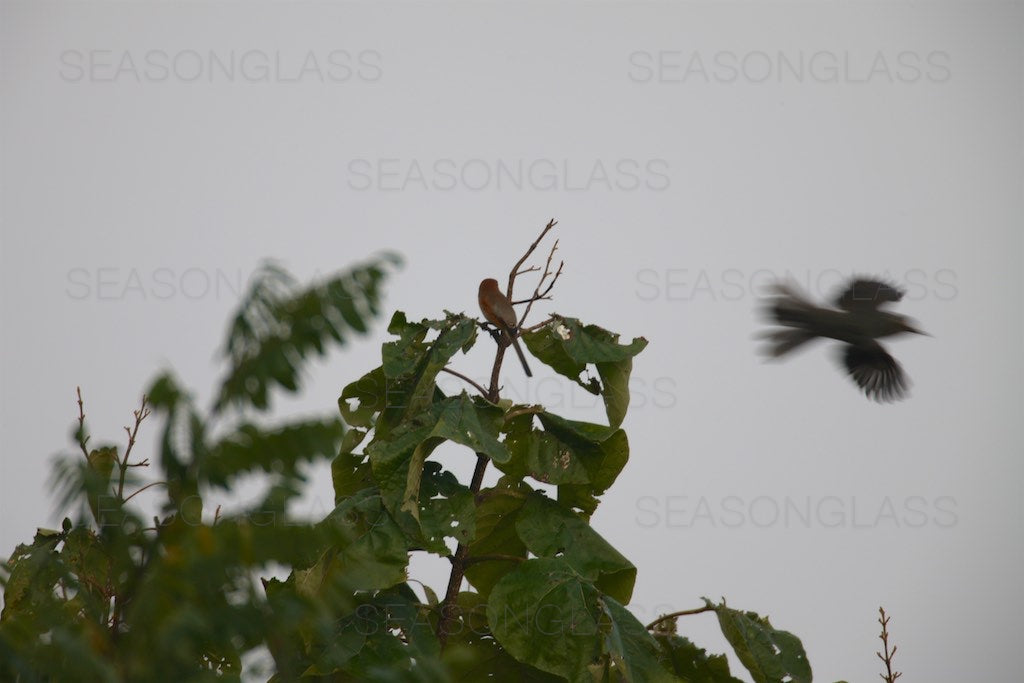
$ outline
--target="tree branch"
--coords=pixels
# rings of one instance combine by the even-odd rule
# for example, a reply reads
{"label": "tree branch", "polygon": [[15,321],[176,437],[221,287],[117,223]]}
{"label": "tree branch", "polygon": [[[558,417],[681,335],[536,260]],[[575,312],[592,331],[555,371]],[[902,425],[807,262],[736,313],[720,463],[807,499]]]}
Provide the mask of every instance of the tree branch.
{"label": "tree branch", "polygon": [[893,645],[892,649],[889,650],[887,625],[890,619],[884,612],[884,608],[879,608],[880,617],[878,620],[882,627],[881,633],[879,637],[883,643],[883,649],[884,655],[876,651],[876,655],[882,660],[886,667],[886,674],[879,674],[882,679],[887,683],[894,683],[896,679],[902,676],[902,672],[894,672],[892,668],[892,660],[897,650],[897,646]]}
{"label": "tree branch", "polygon": [[135,444],[139,429],[142,422],[151,413],[147,407],[147,397],[143,395],[140,407],[137,411],[132,411],[135,421],[132,429],[126,426],[124,428],[128,436],[128,441],[124,455],[119,463],[120,471],[119,482],[117,494],[118,499],[123,503],[124,501],[123,495],[130,454]]}
{"label": "tree branch", "polygon": [[559,317],[552,315],[543,321],[534,325],[528,327],[520,328],[520,333],[531,332],[541,328],[547,325]]}
{"label": "tree branch", "polygon": [[716,606],[708,604],[703,607],[679,611],[664,615],[661,616],[646,626],[646,630],[653,630],[659,623],[683,616],[693,615],[716,610]]}
{"label": "tree branch", "polygon": [[[457,599],[465,574],[466,568],[473,560],[468,557],[468,545],[460,543],[451,559],[452,568],[445,596],[440,606],[440,614],[436,632],[441,648],[445,646],[451,627],[457,615]],[[448,371],[469,381],[480,390],[489,402],[496,404],[500,401],[500,373],[507,344],[498,343],[492,368],[489,386],[485,392],[482,387],[453,371]],[[521,268],[550,230],[554,228],[558,221],[551,219],[510,272],[506,296],[511,300],[516,277],[526,272],[539,271],[539,267]],[[489,459],[483,453],[477,453],[477,460],[469,488],[475,500],[480,491]],[[541,285],[549,274],[550,263],[557,243],[549,255],[541,281],[534,293],[535,297],[539,293]],[[525,319],[533,300],[532,297],[526,311],[520,321],[520,326]],[[551,286],[544,293],[550,292]]]}
{"label": "tree branch", "polygon": [[519,563],[523,562],[527,559],[521,556],[502,554],[492,554],[488,555],[482,555],[466,558],[463,563],[467,566],[479,563],[497,561],[506,561]]}
{"label": "tree branch", "polygon": [[440,370],[464,380],[479,391],[482,396],[487,397],[489,393],[482,386],[467,376],[459,372],[453,370],[447,367],[444,367]]}
{"label": "tree branch", "polygon": [[551,274],[550,267],[554,254],[558,247],[558,240],[556,240],[550,251],[546,261],[543,273],[532,296],[526,300],[527,305],[520,319],[518,327],[522,327],[534,303],[541,299],[550,298],[549,294],[562,272],[564,261],[560,262],[559,266],[547,288],[542,293],[541,290],[545,281]]}
{"label": "tree branch", "polygon": [[79,428],[76,437],[87,463],[89,459],[87,444],[89,438],[85,432],[84,422],[85,418],[84,413],[84,405],[80,387],[76,387],[77,400],[79,412],[78,418]]}
{"label": "tree branch", "polygon": [[557,223],[556,219],[551,219],[534,242],[530,246],[522,257],[518,260],[510,273],[506,295],[511,302],[514,283],[517,275],[521,273],[530,272],[535,270],[539,270],[539,267],[534,267],[521,271],[520,268],[525,261],[529,258],[549,231],[554,228]]}

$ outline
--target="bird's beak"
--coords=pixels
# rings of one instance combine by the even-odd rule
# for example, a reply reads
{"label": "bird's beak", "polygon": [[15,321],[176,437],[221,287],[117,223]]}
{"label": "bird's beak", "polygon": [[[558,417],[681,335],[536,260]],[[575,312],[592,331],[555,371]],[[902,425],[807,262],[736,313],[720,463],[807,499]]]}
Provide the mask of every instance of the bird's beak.
{"label": "bird's beak", "polygon": [[907,332],[931,337],[934,336],[924,331],[919,329],[913,325],[906,323],[904,325],[904,330]]}

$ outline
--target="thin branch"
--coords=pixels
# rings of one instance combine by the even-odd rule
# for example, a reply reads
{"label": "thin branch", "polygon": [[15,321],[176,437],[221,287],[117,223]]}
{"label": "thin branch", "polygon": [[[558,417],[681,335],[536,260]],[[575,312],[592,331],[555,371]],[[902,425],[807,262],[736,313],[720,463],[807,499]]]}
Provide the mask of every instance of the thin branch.
{"label": "thin branch", "polygon": [[137,411],[133,411],[133,415],[135,419],[134,426],[132,429],[126,426],[124,428],[128,436],[128,441],[124,455],[119,463],[120,467],[120,475],[117,495],[118,499],[123,501],[123,495],[126,476],[130,454],[135,444],[141,422],[151,414],[147,406],[147,397],[143,395],[140,407]]}
{"label": "thin branch", "polygon": [[546,235],[557,224],[557,220],[551,219],[534,242],[530,246],[522,257],[517,261],[510,274],[506,295],[511,301],[512,297],[513,286],[516,276],[522,272],[530,272],[533,270],[540,270],[537,266],[520,272],[521,265],[529,258]]}
{"label": "thin branch", "polygon": [[521,415],[528,414],[536,414],[544,412],[544,408],[541,406],[526,406],[507,412],[504,416],[504,421],[507,422]]}
{"label": "thin branch", "polygon": [[148,484],[140,488],[128,496],[124,501],[126,503],[134,497],[140,493],[154,486],[161,485],[167,485],[167,482],[163,481],[157,481]]}
{"label": "thin branch", "polygon": [[879,637],[883,643],[884,657],[882,652],[876,652],[876,654],[886,667],[886,674],[878,674],[887,683],[894,683],[896,679],[902,676],[901,672],[894,672],[892,666],[892,660],[897,650],[897,646],[893,645],[891,650],[889,649],[887,625],[890,619],[884,612],[884,608],[879,608],[880,617],[878,621],[883,628]]}
{"label": "thin branch", "polygon": [[524,328],[520,328],[520,333],[532,332],[545,326],[559,318],[553,315],[543,321],[534,325]]}
{"label": "thin branch", "polygon": [[683,616],[693,615],[716,610],[714,605],[709,604],[702,607],[687,610],[683,610],[660,616],[645,627],[648,630],[653,630],[659,623]]}
{"label": "thin branch", "polygon": [[89,458],[87,444],[89,438],[85,432],[84,422],[85,418],[84,411],[84,406],[80,387],[76,387],[77,400],[79,412],[78,418],[79,428],[76,436],[81,449],[87,461]]}
{"label": "thin branch", "polygon": [[542,293],[541,290],[545,281],[551,274],[550,267],[554,254],[558,247],[558,240],[556,240],[550,251],[545,264],[544,271],[536,287],[533,295],[527,301],[527,305],[520,319],[519,328],[524,323],[534,303],[538,300],[545,298],[550,298],[549,294],[555,283],[561,274],[564,266],[564,261],[560,262],[559,266],[547,288]]}
{"label": "thin branch", "polygon": [[486,397],[488,394],[487,390],[475,381],[463,374],[444,366],[440,371],[453,375],[462,379],[478,390],[480,394]]}
{"label": "thin branch", "polygon": [[488,562],[504,561],[520,563],[525,561],[527,559],[521,556],[502,554],[491,554],[489,555],[482,555],[465,558],[464,565],[468,566],[479,563]]}

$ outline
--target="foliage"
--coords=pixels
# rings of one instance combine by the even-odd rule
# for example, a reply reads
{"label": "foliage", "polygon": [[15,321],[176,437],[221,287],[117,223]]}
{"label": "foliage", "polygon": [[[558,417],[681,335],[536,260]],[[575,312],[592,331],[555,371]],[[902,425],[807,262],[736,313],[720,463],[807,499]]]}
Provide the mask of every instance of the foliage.
{"label": "foliage", "polygon": [[[60,462],[55,481],[62,507],[73,509],[59,530],[39,529],[31,542],[17,547],[2,567],[5,605],[0,624],[0,680],[240,680],[245,663],[264,648],[272,659],[271,680],[392,681],[641,681],[736,682],[723,655],[709,655],[675,632],[676,614],[644,626],[627,609],[637,576],[636,568],[590,525],[590,517],[629,459],[629,442],[621,425],[629,404],[628,382],[633,360],[648,343],[640,337],[627,343],[600,327],[556,314],[522,333],[535,358],[604,400],[607,424],[571,420],[543,408],[500,399],[497,381],[506,346],[499,340],[489,389],[467,379],[467,390],[449,396],[438,387],[437,375],[482,339],[480,322],[461,313],[415,322],[399,311],[392,316],[378,366],[341,389],[339,416],[270,425],[243,416],[268,407],[272,388],[297,391],[305,360],[366,330],[380,308],[381,287],[392,259],[385,256],[302,291],[278,268],[267,267],[253,284],[231,324],[223,355],[229,364],[212,411],[202,413],[171,374],[159,375],[147,392],[122,455],[114,444],[90,450],[82,410],[75,436],[84,456]],[[756,682],[811,681],[810,667],[799,640],[756,614],[732,610],[722,601],[690,612],[714,612],[737,656]],[[161,515],[145,521],[125,489],[142,486],[130,456],[139,427],[151,412],[163,422],[156,449],[162,499]],[[332,459],[335,508],[317,523],[296,521],[287,506],[300,489],[306,463]],[[443,594],[408,578],[409,556],[415,552],[442,556],[452,562],[452,581]],[[259,472],[267,479],[265,494],[249,507],[223,514],[208,501],[232,489],[243,475]],[[472,482],[461,481],[431,456],[443,444],[460,445],[477,466]],[[483,470],[492,463],[502,474],[495,486],[481,487]],[[546,297],[547,266],[529,305]],[[283,568],[288,577],[260,579]]]}

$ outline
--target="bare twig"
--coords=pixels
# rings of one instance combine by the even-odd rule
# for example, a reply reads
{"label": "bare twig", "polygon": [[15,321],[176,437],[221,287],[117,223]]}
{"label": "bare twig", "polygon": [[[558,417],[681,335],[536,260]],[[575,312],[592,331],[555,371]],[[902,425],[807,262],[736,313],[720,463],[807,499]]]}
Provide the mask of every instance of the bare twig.
{"label": "bare twig", "polygon": [[463,374],[447,367],[445,367],[440,370],[464,380],[479,391],[482,396],[486,397],[488,394],[487,390],[475,381]]}
{"label": "bare twig", "polygon": [[517,261],[510,274],[506,295],[511,302],[514,283],[517,275],[523,273],[539,270],[539,267],[531,267],[521,271],[520,269],[522,265],[532,254],[549,231],[557,225],[557,220],[551,219],[534,242],[530,246],[521,258]]}
{"label": "bare twig", "polygon": [[134,427],[130,428],[126,426],[124,428],[128,436],[128,441],[123,458],[119,461],[120,471],[119,483],[117,493],[118,499],[124,501],[123,495],[130,454],[135,444],[139,429],[142,421],[150,415],[150,411],[147,406],[147,398],[144,394],[139,410],[133,411],[134,421]]}
{"label": "bare twig", "polygon": [[531,326],[522,328],[520,329],[520,333],[532,332],[545,326],[557,319],[557,316],[549,316],[548,318],[541,322]]}
{"label": "bare twig", "polygon": [[678,617],[698,614],[710,611],[715,611],[716,607],[710,604],[708,604],[702,607],[687,610],[683,610],[660,616],[645,627],[648,630],[653,630],[659,623],[678,618]]}
{"label": "bare twig", "polygon": [[[119,459],[115,456],[119,470],[119,478],[116,496],[121,506],[133,497],[145,489],[162,482],[157,482],[143,487],[126,498],[124,496],[124,490],[127,472],[130,466],[129,459],[133,448],[136,442],[141,423],[151,414],[147,404],[147,398],[144,394],[138,410],[133,411],[134,423],[132,428],[124,427],[128,440],[123,457]],[[111,596],[111,632],[115,638],[118,637],[124,604],[123,593],[119,594],[116,587],[108,581],[109,592]],[[138,466],[148,465],[148,460],[144,459]],[[109,569],[112,576],[112,568],[113,559],[111,556]]]}
{"label": "bare twig", "polygon": [[889,649],[887,625],[890,619],[884,612],[884,608],[879,608],[880,617],[878,620],[882,628],[881,634],[879,636],[883,643],[883,652],[876,652],[876,654],[886,667],[886,674],[878,674],[887,683],[894,683],[896,679],[902,676],[901,672],[894,672],[892,666],[892,660],[897,650],[897,646],[893,645],[891,649]]}
{"label": "bare twig", "polygon": [[85,418],[84,411],[84,405],[80,387],[76,387],[77,400],[79,412],[78,417],[79,428],[76,436],[81,449],[87,461],[89,457],[87,443],[89,439],[85,432],[84,422]]}
{"label": "bare twig", "polygon": [[164,481],[155,481],[157,482],[152,482],[140,488],[134,492],[124,499],[125,504],[134,497],[140,493],[154,486],[161,485],[165,485],[168,483]]}
{"label": "bare twig", "polygon": [[556,240],[550,251],[546,261],[543,273],[532,296],[526,300],[527,305],[520,319],[519,328],[523,325],[534,303],[538,300],[546,298],[550,298],[549,294],[555,283],[561,274],[564,266],[564,261],[561,261],[551,281],[543,292],[541,290],[546,280],[552,274],[550,268],[553,257],[558,247],[558,240]]}

